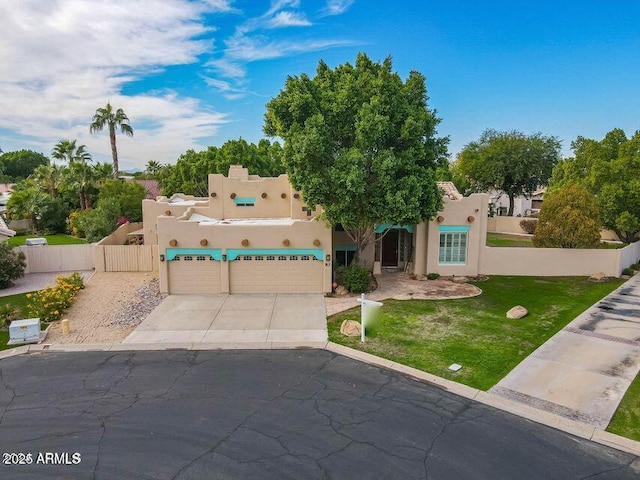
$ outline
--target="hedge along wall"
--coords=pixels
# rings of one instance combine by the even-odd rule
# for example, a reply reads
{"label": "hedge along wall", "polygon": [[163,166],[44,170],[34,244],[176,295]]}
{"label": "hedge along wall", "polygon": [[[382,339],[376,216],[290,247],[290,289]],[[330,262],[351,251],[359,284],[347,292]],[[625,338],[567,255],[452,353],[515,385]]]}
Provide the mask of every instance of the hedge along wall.
{"label": "hedge along wall", "polygon": [[640,254],[640,243],[636,242],[622,249],[573,249],[549,248],[484,247],[481,254],[479,270],[481,274],[492,275],[537,276],[588,276],[597,272],[604,272],[607,276],[618,277],[623,269],[637,261]]}

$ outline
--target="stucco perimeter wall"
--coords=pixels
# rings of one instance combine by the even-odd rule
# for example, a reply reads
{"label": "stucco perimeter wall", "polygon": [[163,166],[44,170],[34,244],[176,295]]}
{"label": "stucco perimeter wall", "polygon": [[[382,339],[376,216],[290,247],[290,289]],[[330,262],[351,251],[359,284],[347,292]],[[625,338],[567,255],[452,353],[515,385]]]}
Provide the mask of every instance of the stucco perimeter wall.
{"label": "stucco perimeter wall", "polygon": [[[205,198],[179,194],[169,197],[160,197],[156,200],[147,199],[142,201],[142,208],[144,228],[144,245],[158,245],[157,226],[156,218],[162,215],[166,215],[170,211],[169,215],[178,217],[183,215],[187,209],[196,206],[207,206],[209,201]],[[179,198],[189,201],[186,205],[181,203],[170,203],[170,199]],[[196,202],[194,205],[190,202]]]}
{"label": "stucco perimeter wall", "polygon": [[[520,221],[527,217],[518,217],[497,216],[487,218],[488,232],[496,233],[517,234],[527,234],[520,226]],[[602,241],[620,241],[616,233],[610,230],[603,229],[600,233]]]}
{"label": "stucco perimeter wall", "polygon": [[[248,225],[231,224],[227,225],[204,225],[161,215],[158,220],[159,255],[166,255],[166,248],[211,249],[221,249],[221,254],[226,255],[227,249],[251,250],[256,249],[323,249],[323,287],[325,292],[330,292],[332,277],[331,261],[326,261],[326,255],[333,255],[331,247],[331,230],[322,221],[312,220],[294,221],[290,224],[259,223]],[[162,292],[168,292],[168,272],[167,261],[160,261],[160,287]],[[228,282],[229,278],[228,261],[222,261],[222,278],[223,292],[229,292]],[[169,247],[170,240],[176,240],[176,247]],[[241,245],[245,238],[249,242],[247,246]],[[314,245],[315,240],[321,241],[319,246]],[[284,245],[283,240],[289,240],[289,245]],[[200,243],[206,239],[206,247]]]}
{"label": "stucco perimeter wall", "polygon": [[620,252],[620,270],[624,269],[631,265],[636,263],[640,263],[640,241],[637,241],[618,251]]}
{"label": "stucco perimeter wall", "polygon": [[112,233],[106,237],[97,242],[97,245],[128,245],[128,239],[127,235],[130,233],[140,229],[143,227],[143,223],[139,222],[132,223],[128,222],[119,227]]}
{"label": "stucco perimeter wall", "polygon": [[[445,200],[443,210],[437,215],[443,218],[441,223],[436,220],[427,223],[426,244],[421,239],[420,229],[417,232],[415,249],[416,273],[427,273],[436,272],[443,276],[458,275],[478,275],[479,269],[481,252],[485,244],[487,225],[488,194],[479,193],[470,195],[459,200]],[[440,235],[439,226],[469,226],[467,257],[466,265],[442,265],[438,264]],[[420,248],[426,252],[426,267],[423,272],[418,264],[424,257],[419,252]],[[470,222],[469,217],[474,217]]]}
{"label": "stucco perimeter wall", "polygon": [[621,249],[577,249],[543,248],[483,247],[480,266],[480,273],[490,275],[537,276],[588,276],[597,272],[603,272],[607,275],[617,277],[624,267],[621,262],[622,258],[632,257],[634,253],[625,251],[629,249],[639,250],[634,244]]}

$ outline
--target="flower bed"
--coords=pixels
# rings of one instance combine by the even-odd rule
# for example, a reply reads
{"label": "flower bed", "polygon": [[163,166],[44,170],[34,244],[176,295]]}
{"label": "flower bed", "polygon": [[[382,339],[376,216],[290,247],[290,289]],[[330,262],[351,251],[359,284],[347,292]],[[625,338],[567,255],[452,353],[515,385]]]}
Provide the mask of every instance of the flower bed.
{"label": "flower bed", "polygon": [[27,307],[28,314],[32,317],[36,317],[45,322],[50,322],[60,319],[66,310],[74,303],[78,291],[84,288],[84,283],[81,275],[76,272],[66,277],[62,276],[56,277],[56,285],[52,286],[48,286],[44,289],[27,295],[28,300]]}

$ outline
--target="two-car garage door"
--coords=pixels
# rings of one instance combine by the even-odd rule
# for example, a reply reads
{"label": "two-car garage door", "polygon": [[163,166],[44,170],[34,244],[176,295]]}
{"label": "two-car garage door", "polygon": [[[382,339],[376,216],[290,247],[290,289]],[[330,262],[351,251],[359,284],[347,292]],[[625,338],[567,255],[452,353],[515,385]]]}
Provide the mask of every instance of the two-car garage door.
{"label": "two-car garage door", "polygon": [[[308,255],[243,255],[223,265],[229,268],[229,287],[231,293],[323,293],[323,263]],[[180,255],[168,262],[169,292],[173,294],[213,294],[221,292],[221,270],[223,263],[213,260],[208,256]]]}
{"label": "two-car garage door", "polygon": [[248,255],[246,256],[238,256],[237,260],[230,263],[230,293],[322,293],[323,262],[316,260],[313,256],[305,255]]}

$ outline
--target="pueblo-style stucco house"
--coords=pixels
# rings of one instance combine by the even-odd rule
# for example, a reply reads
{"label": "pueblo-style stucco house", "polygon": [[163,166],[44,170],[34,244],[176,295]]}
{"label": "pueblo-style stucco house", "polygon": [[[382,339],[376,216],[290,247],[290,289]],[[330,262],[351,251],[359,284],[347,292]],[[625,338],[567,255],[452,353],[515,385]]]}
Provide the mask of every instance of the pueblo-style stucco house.
{"label": "pueblo-style stucco house", "polygon": [[[173,294],[243,293],[322,293],[331,291],[333,266],[349,262],[356,248],[339,225],[332,228],[317,218],[321,210],[311,210],[304,204],[301,194],[293,189],[286,175],[270,178],[249,175],[247,169],[240,166],[231,166],[228,176],[213,174],[208,176],[209,197],[194,197],[180,194],[143,201],[144,244],[158,244],[160,263],[159,271],[161,292]],[[463,198],[450,182],[440,184],[444,197],[444,208],[435,220],[417,225],[405,226],[379,225],[377,229],[381,238],[364,251],[364,260],[376,273],[383,269],[404,270],[418,274],[436,272],[442,275],[476,275],[486,232],[488,196],[482,193]]]}

